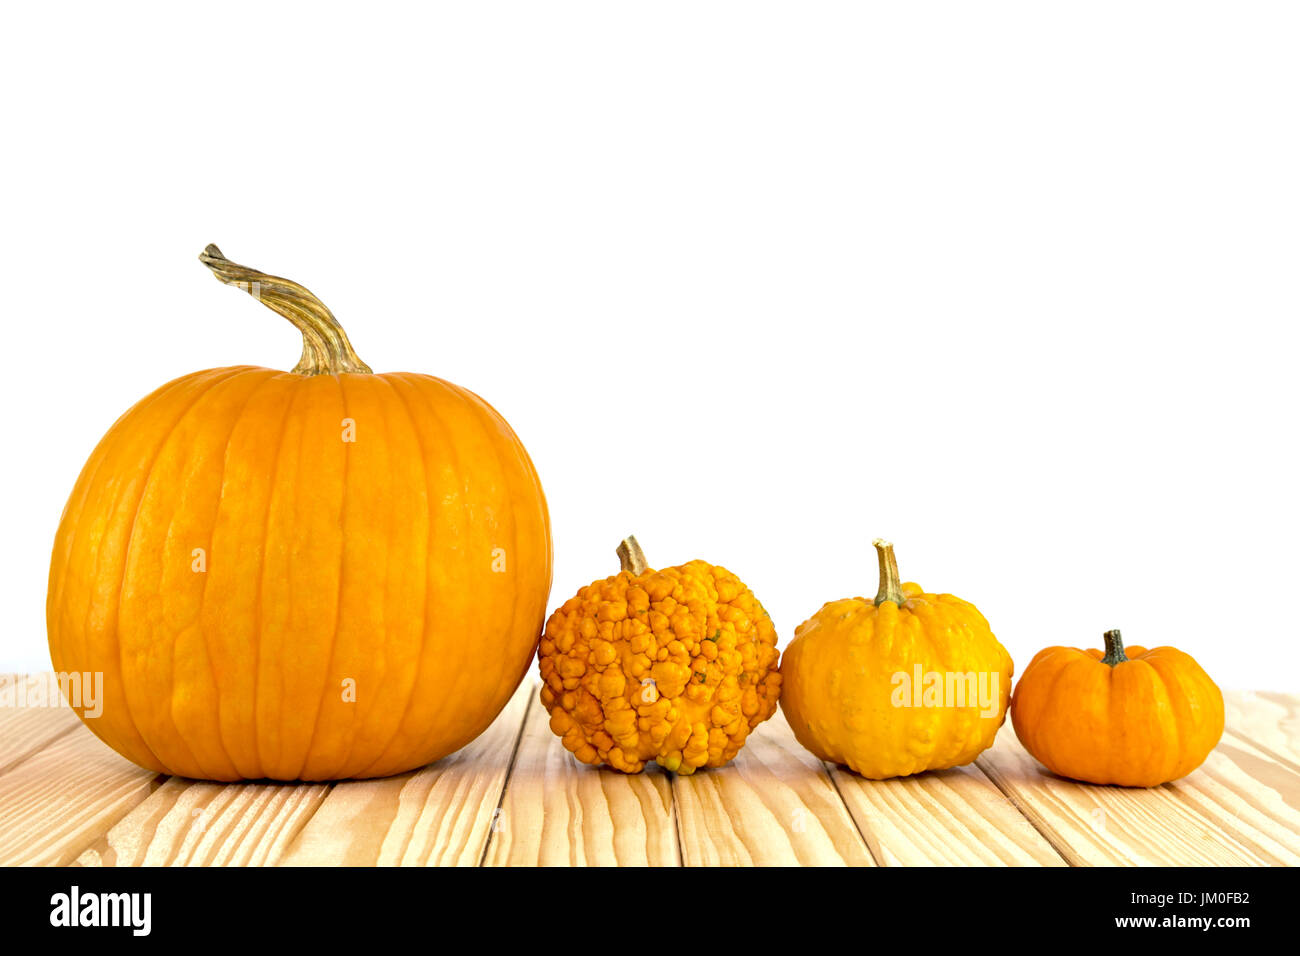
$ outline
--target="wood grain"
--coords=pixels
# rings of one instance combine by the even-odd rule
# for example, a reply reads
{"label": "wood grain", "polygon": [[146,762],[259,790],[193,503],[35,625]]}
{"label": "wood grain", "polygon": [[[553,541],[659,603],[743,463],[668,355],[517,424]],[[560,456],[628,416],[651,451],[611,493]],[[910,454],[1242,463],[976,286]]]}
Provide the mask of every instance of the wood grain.
{"label": "wood grain", "polygon": [[467,747],[419,771],[377,780],[337,783],[280,860],[280,865],[478,866],[493,826],[499,818],[497,810],[525,718],[536,689],[530,680],[524,682],[490,728]]}
{"label": "wood grain", "polygon": [[[1226,695],[1228,724],[1223,740],[1199,770],[1181,780],[1152,789],[1098,787],[1053,777],[1024,751],[1008,726],[974,766],[887,781],[869,781],[818,761],[797,744],[780,714],[757,730],[732,765],[687,776],[666,774],[657,767],[633,777],[577,763],[551,732],[532,680],[522,686],[490,729],[464,750],[420,771],[382,780],[319,784],[252,783],[223,785],[161,777],[124,761],[96,739],[67,707],[0,707],[0,865],[45,864],[120,865],[779,865],[1300,865],[1300,696],[1241,692]],[[0,674],[0,690],[23,677]]]}
{"label": "wood grain", "polygon": [[675,775],[672,784],[683,863],[694,866],[873,865],[872,857],[823,765],[797,742],[780,711],[756,729],[734,761],[725,768],[698,771],[688,776]]}
{"label": "wood grain", "polygon": [[190,781],[172,777],[76,858],[79,866],[229,866],[262,865],[277,860],[285,846],[324,798],[328,785],[281,783],[247,784],[220,784]]}
{"label": "wood grain", "polygon": [[[1239,839],[1240,831],[1223,831],[1186,795],[1189,788],[1206,784],[1197,771],[1183,783],[1147,789],[1084,784],[1056,777],[1035,761],[1024,749],[1009,727],[1004,727],[993,747],[978,759],[977,764],[1071,865],[1220,866],[1259,865],[1276,861]],[[1221,771],[1238,787],[1251,786],[1245,775],[1225,767]]]}
{"label": "wood grain", "polygon": [[564,747],[548,726],[549,716],[540,703],[534,702],[529,710],[510,779],[490,837],[485,861],[486,865],[602,865],[607,866],[680,865],[673,814],[672,788],[667,775],[655,767],[634,776],[580,764]]}
{"label": "wood grain", "polygon": [[1300,773],[1300,696],[1269,692],[1236,691],[1225,693],[1226,723],[1225,732],[1228,737],[1246,741],[1275,760],[1284,763]]}
{"label": "wood grain", "polygon": [[1248,850],[1253,860],[1270,865],[1300,865],[1300,771],[1274,759],[1270,753],[1233,734],[1225,734],[1224,738],[1199,769],[1186,777],[1165,786],[1181,803],[1208,823],[1207,833],[1224,835]]}
{"label": "wood grain", "polygon": [[[20,698],[18,684],[29,680],[29,675],[6,673],[0,675],[0,692],[13,694],[14,706],[0,706],[0,774],[27,757],[38,751],[58,737],[82,726],[80,721],[70,708],[60,702],[55,706],[16,706]],[[30,675],[39,679],[42,675]]]}
{"label": "wood grain", "polygon": [[866,779],[842,767],[831,768],[832,778],[878,864],[890,866],[946,865],[961,866],[1064,866],[1067,862],[979,768],[969,766],[880,781]]}
{"label": "wood grain", "polygon": [[[164,777],[130,763],[111,750],[77,721],[76,726],[51,738],[39,750],[8,766],[0,775],[0,865],[62,865],[72,862],[82,850],[97,840],[163,783]],[[63,720],[61,713],[40,709],[52,720]]]}

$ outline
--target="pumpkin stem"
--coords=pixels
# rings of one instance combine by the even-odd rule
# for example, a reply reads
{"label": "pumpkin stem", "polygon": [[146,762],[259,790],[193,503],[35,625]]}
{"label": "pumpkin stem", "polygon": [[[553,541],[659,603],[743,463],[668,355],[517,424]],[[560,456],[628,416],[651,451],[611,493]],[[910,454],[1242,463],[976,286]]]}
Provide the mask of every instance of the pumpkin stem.
{"label": "pumpkin stem", "polygon": [[1105,652],[1101,662],[1113,667],[1128,660],[1125,654],[1120,631],[1116,629],[1104,632]]}
{"label": "pumpkin stem", "polygon": [[359,359],[342,327],[324,303],[308,290],[297,283],[231,262],[224,256],[216,245],[210,243],[199,257],[220,281],[244,290],[264,305],[286,318],[298,328],[303,337],[302,357],[292,372],[303,375],[354,373],[371,373],[371,368]]}
{"label": "pumpkin stem", "polygon": [[648,566],[645,556],[639,544],[634,536],[630,535],[621,542],[616,551],[620,561],[620,569],[638,576],[645,572]]}
{"label": "pumpkin stem", "polygon": [[876,607],[887,601],[892,602],[897,606],[901,607],[905,601],[893,545],[889,542],[878,538],[872,542],[878,553],[879,571],[879,589],[874,601]]}

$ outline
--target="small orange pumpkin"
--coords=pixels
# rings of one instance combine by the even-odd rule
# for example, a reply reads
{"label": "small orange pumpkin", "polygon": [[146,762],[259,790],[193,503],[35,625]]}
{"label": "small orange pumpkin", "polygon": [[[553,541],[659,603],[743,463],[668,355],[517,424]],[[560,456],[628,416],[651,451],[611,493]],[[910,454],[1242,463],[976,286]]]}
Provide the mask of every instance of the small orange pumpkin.
{"label": "small orange pumpkin", "polygon": [[1024,747],[1054,774],[1092,783],[1152,787],[1184,776],[1198,767],[1218,743],[1224,728],[1224,704],[1220,690],[1191,656],[1170,646],[1125,649],[1118,629],[1104,633],[1106,651],[1053,646],[1036,654],[1014,691],[1010,709],[1014,729]]}
{"label": "small orange pumpkin", "polygon": [[537,644],[549,593],[552,553],[546,501],[529,456],[505,420],[477,395],[444,380],[413,373],[371,374],[324,303],[298,284],[237,265],[210,245],[200,258],[223,282],[245,289],[302,331],[303,357],[292,373],[247,366],[199,371],[164,385],[123,414],[96,447],[71,493],[54,544],[47,603],[48,642],[56,671],[103,674],[102,714],[78,713],[94,733],[124,756],[149,769],[215,781],[260,778],[316,780],[393,774],[426,764],[470,742],[490,724],[523,678]]}

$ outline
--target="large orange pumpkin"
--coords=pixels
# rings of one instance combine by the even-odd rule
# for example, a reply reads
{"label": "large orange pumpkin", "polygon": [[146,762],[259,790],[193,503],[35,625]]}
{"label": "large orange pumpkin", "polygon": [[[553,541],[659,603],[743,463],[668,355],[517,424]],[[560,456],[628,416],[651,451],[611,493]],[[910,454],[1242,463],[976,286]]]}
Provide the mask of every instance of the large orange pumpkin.
{"label": "large orange pumpkin", "polygon": [[550,587],[552,554],[546,501],[530,458],[503,417],[467,389],[420,373],[371,374],[328,309],[301,285],[233,264],[211,245],[200,258],[222,281],[242,287],[301,329],[303,358],[290,373],[250,366],[210,369],[175,379],[139,402],[114,424],[87,461],[66,506],[54,545],[47,602],[47,627],[56,671],[103,674],[103,714],[82,716],[90,729],[122,755],[150,769],[196,778],[314,780],[388,775],[421,766],[461,747],[486,729],[521,681],[538,642]]}

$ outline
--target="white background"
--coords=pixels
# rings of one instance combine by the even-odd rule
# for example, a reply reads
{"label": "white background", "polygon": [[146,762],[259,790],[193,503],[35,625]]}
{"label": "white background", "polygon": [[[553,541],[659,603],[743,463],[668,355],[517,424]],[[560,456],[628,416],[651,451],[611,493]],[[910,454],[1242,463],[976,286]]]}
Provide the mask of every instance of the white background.
{"label": "white background", "polygon": [[1296,438],[1300,214],[1300,14],[1294,5],[1259,3],[594,3],[301,6],[226,3],[8,7],[0,34],[4,433],[1,669],[48,668],[42,613],[49,551],[64,500],[94,443],[124,408],[164,381],[197,368],[248,363],[290,368],[301,347],[290,325],[212,278],[195,257],[211,241],[235,260],[302,281],[328,302],[374,369],[430,372],[475,389],[510,419],[534,457],[550,500],[557,553],[552,604],[616,567],[614,545],[635,530],[655,565],[703,557],[734,569],[762,598],[786,640],[826,600],[875,591],[871,537],[895,540],[904,577],[976,602],[1022,669],[1045,644],[1099,645],[1102,630],[1120,626],[1130,643],[1179,645],[1226,687],[1298,690]]}

